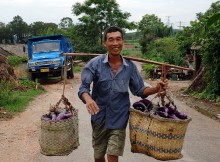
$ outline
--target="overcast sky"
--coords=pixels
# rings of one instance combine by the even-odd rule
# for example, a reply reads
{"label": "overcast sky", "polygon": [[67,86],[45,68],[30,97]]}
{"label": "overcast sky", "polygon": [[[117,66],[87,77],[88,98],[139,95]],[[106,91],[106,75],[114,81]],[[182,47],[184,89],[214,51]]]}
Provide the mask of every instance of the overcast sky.
{"label": "overcast sky", "polygon": [[[188,26],[190,23],[190,21],[194,21],[196,18],[196,13],[202,12],[203,13],[208,9],[209,9],[212,3],[218,0],[116,0],[120,7],[123,12],[127,12],[131,13],[131,17],[128,19],[131,21],[139,22],[145,14],[155,14],[159,18],[166,24],[169,22],[171,24],[176,28],[180,25],[180,21],[182,26]],[[78,22],[76,17],[72,14],[71,9],[72,5],[78,2],[82,2],[85,0],[0,0],[0,22],[6,23],[6,24],[13,20],[13,17],[18,15],[22,17],[23,21],[29,24],[36,21],[51,22],[58,24],[63,17],[69,17],[73,19],[74,23]]]}

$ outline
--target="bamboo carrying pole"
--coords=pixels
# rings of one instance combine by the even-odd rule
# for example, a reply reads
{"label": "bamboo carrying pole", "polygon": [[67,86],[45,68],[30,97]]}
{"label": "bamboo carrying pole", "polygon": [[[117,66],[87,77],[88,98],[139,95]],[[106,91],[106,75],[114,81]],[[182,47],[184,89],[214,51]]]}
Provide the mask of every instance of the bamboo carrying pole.
{"label": "bamboo carrying pole", "polygon": [[[179,69],[191,71],[195,71],[194,69],[190,68],[183,67],[170,64],[158,62],[150,60],[149,60],[138,58],[131,57],[125,56],[122,57],[125,58],[129,60],[140,62],[144,63],[148,63],[158,65],[160,65],[164,67],[174,68]],[[95,57],[103,54],[96,54],[80,53],[63,53],[64,56],[88,56]]]}

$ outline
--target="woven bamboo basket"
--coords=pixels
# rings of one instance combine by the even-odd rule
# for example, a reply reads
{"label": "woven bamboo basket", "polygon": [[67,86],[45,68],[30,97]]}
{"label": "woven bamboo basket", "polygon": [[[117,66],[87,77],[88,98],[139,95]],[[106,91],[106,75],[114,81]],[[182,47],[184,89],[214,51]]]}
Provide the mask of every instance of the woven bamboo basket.
{"label": "woven bamboo basket", "polygon": [[44,115],[41,118],[41,129],[40,133],[39,142],[41,148],[40,152],[45,155],[52,156],[58,156],[67,155],[71,153],[74,149],[78,148],[79,144],[78,125],[78,110],[74,109],[73,114],[70,118],[56,121],[49,120],[45,120]]}
{"label": "woven bamboo basket", "polygon": [[159,160],[172,160],[182,158],[181,150],[182,150],[184,139],[188,124],[191,120],[191,116],[184,120],[176,120],[165,118],[160,117],[149,113],[144,113],[135,109],[131,108],[130,113],[129,126],[130,132],[131,152],[136,153],[142,153],[152,157]]}

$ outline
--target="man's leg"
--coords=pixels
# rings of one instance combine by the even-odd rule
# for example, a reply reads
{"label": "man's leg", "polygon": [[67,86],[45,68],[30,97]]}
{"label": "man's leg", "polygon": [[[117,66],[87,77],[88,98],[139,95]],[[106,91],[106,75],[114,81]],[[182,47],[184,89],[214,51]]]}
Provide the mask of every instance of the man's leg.
{"label": "man's leg", "polygon": [[107,155],[108,162],[118,162],[118,156],[111,155]]}
{"label": "man's leg", "polygon": [[104,157],[100,159],[95,159],[95,162],[105,162],[105,158]]}
{"label": "man's leg", "polygon": [[107,130],[104,128],[105,122],[103,122],[99,125],[98,125],[94,123],[92,123],[92,130],[93,128],[92,136],[92,140],[94,151],[94,156],[95,162],[105,162],[105,156],[107,148],[107,144],[108,142],[106,136]]}
{"label": "man's leg", "polygon": [[108,134],[108,143],[107,156],[108,162],[118,162],[118,156],[122,156],[124,151],[125,140],[126,134],[126,130],[124,129],[116,129],[114,130],[109,130],[110,132]]}

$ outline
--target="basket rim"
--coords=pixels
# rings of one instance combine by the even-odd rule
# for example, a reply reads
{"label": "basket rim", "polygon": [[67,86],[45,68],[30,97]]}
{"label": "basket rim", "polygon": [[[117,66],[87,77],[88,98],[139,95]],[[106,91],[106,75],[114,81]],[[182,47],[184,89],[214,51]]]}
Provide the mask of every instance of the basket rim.
{"label": "basket rim", "polygon": [[166,122],[170,121],[168,122],[184,123],[189,123],[192,119],[192,117],[188,115],[187,114],[187,119],[179,119],[165,118],[161,117],[157,115],[154,115],[153,112],[142,112],[133,108],[129,108],[131,109],[128,111],[132,112],[132,111],[140,114],[146,116],[151,116],[149,117],[154,118],[160,121]]}
{"label": "basket rim", "polygon": [[187,123],[191,121],[192,119],[193,118],[187,115],[187,119],[179,119],[165,118],[161,117],[157,115],[155,115],[152,113],[154,112],[150,113],[150,116],[153,118],[155,118],[160,121],[165,121],[163,122],[169,121],[179,123]]}

